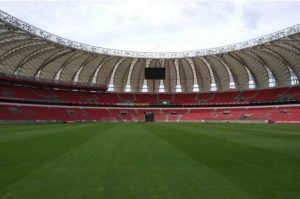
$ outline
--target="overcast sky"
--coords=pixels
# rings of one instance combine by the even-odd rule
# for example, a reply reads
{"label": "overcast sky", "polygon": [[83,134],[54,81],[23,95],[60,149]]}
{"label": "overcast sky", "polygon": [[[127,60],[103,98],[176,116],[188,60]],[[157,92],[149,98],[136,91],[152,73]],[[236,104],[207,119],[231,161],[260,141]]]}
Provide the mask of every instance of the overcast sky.
{"label": "overcast sky", "polygon": [[116,1],[75,1],[29,1],[25,2],[5,1],[0,1],[0,9],[44,30],[69,39],[97,46],[127,50],[146,51],[177,51],[194,50],[220,46],[239,42],[254,38],[300,23],[300,1],[200,1],[192,0],[188,1],[178,0],[170,1],[166,0],[156,1],[130,1],[126,0]]}

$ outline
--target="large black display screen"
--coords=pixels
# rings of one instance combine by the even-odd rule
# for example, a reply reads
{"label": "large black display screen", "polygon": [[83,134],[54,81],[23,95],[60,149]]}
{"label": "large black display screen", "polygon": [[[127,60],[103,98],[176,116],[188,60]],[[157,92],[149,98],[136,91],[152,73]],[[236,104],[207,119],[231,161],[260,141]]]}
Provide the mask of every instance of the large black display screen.
{"label": "large black display screen", "polygon": [[152,79],[156,80],[165,79],[165,68],[145,68],[145,79]]}

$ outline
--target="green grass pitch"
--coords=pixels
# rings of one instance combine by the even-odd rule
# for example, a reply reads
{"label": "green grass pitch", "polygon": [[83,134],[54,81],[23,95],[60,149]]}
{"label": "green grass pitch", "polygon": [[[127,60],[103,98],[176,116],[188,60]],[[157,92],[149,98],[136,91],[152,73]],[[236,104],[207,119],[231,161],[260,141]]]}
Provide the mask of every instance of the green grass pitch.
{"label": "green grass pitch", "polygon": [[230,124],[164,123],[153,123],[149,124],[141,123],[86,123],[82,124],[68,124],[0,125],[0,199],[113,199],[209,199],[213,198],[224,199],[293,199],[300,198],[300,125]]}

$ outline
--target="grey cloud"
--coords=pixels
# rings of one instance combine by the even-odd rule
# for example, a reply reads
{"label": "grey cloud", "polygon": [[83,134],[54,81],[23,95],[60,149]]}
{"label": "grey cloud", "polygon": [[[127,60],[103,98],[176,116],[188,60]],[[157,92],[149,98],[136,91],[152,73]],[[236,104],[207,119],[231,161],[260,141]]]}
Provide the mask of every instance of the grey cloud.
{"label": "grey cloud", "polygon": [[242,17],[247,28],[252,29],[257,29],[259,20],[261,19],[262,15],[262,13],[255,8],[251,7],[248,7],[243,10]]}

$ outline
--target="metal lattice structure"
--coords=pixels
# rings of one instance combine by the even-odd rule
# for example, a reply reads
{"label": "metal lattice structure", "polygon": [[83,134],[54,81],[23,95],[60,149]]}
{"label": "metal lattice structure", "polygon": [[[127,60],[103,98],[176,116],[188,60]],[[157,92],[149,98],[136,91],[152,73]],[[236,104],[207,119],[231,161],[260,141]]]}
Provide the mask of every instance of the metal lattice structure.
{"label": "metal lattice structure", "polygon": [[[262,89],[270,87],[286,87],[299,83],[300,73],[300,24],[256,39],[222,47],[194,51],[157,53],[153,52],[136,52],[102,48],[83,44],[62,38],[37,28],[0,10],[0,72],[2,73],[41,79],[81,83],[86,84],[96,84],[107,85],[110,91],[121,92],[191,92],[226,91],[231,89],[244,90],[255,88]],[[166,67],[166,80],[144,80],[144,70],[148,67]]]}

